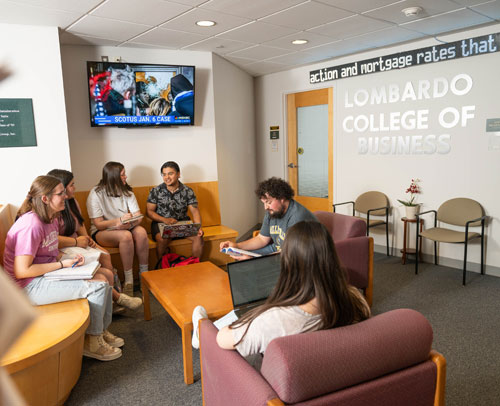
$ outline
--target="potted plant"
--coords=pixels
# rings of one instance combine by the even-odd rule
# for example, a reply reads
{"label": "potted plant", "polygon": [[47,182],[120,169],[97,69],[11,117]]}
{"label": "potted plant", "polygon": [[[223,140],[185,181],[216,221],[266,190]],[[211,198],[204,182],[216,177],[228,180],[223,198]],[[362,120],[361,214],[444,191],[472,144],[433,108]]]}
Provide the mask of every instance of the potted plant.
{"label": "potted plant", "polygon": [[410,185],[407,189],[405,193],[409,193],[411,197],[407,200],[403,200],[397,199],[399,202],[405,206],[406,218],[411,220],[414,219],[419,207],[419,203],[416,203],[416,199],[417,195],[421,193],[420,186],[417,184],[421,181],[418,179],[412,179]]}

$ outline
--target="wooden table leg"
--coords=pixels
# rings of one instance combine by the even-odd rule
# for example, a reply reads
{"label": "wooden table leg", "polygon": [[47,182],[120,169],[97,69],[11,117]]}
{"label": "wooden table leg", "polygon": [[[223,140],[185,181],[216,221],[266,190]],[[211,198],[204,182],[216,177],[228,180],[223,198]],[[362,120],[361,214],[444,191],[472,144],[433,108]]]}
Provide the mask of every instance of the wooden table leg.
{"label": "wooden table leg", "polygon": [[144,312],[144,320],[148,321],[151,320],[150,299],[149,285],[148,284],[143,277],[141,281],[142,291],[143,304]]}
{"label": "wooden table leg", "polygon": [[182,346],[183,356],[184,376],[184,380],[187,385],[194,383],[193,376],[192,348],[191,340],[193,328],[192,323],[186,323],[182,328]]}

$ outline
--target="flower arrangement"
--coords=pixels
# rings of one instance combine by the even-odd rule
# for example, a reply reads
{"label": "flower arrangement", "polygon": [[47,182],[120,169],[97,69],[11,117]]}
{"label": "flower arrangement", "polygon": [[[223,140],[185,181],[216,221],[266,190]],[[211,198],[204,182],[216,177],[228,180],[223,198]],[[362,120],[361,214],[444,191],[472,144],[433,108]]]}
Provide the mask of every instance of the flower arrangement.
{"label": "flower arrangement", "polygon": [[418,183],[421,181],[418,179],[412,179],[410,185],[407,189],[405,193],[410,193],[410,197],[409,200],[404,201],[404,200],[397,199],[398,201],[399,202],[405,206],[413,207],[418,205],[419,204],[415,202],[417,196],[415,196],[421,193],[420,185],[419,187]]}

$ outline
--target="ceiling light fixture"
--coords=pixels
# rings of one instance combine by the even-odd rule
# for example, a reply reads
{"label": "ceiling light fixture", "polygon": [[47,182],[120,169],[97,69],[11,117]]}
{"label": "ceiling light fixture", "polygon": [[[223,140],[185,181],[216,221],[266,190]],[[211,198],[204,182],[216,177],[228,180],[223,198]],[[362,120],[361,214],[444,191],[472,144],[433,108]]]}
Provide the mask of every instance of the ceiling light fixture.
{"label": "ceiling light fixture", "polygon": [[303,39],[295,39],[297,40],[293,40],[291,43],[295,45],[302,45],[307,43],[310,41]]}
{"label": "ceiling light fixture", "polygon": [[201,20],[203,21],[198,21],[197,20],[196,25],[203,27],[210,27],[215,25],[216,23],[214,21],[206,20]]}
{"label": "ceiling light fixture", "polygon": [[415,6],[417,7],[409,7],[402,10],[402,11],[406,17],[412,17],[416,16],[423,11],[422,7],[421,7]]}

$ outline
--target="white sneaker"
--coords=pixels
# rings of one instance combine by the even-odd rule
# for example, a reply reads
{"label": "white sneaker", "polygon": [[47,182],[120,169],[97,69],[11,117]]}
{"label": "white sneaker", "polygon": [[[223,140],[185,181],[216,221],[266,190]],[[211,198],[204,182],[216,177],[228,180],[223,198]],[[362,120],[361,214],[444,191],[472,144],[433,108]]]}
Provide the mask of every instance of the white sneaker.
{"label": "white sneaker", "polygon": [[123,346],[125,341],[121,338],[114,335],[107,330],[105,330],[103,334],[103,337],[106,343],[110,345],[111,347],[118,348]]}
{"label": "white sneaker", "polygon": [[135,310],[139,308],[142,304],[142,299],[138,297],[129,296],[125,293],[121,293],[117,301],[117,304],[131,310]]}
{"label": "white sneaker", "polygon": [[198,329],[199,321],[204,318],[208,318],[208,315],[206,309],[202,306],[198,305],[193,311],[192,318],[193,328],[192,343],[192,347],[196,349],[199,349],[199,333]]}
{"label": "white sneaker", "polygon": [[118,358],[122,356],[122,352],[121,349],[110,346],[104,339],[103,335],[90,335],[85,335],[84,344],[83,354],[84,356],[100,360],[101,361],[110,361]]}

